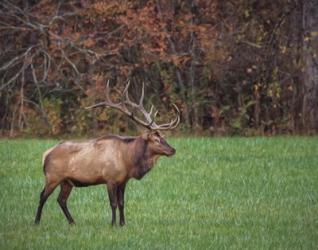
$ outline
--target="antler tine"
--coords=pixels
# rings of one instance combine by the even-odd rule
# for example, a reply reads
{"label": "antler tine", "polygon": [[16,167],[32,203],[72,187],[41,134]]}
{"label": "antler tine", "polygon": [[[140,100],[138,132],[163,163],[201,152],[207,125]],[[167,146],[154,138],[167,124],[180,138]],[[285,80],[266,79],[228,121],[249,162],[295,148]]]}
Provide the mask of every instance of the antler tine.
{"label": "antler tine", "polygon": [[106,102],[101,102],[87,107],[84,108],[86,109],[91,109],[103,106],[108,106],[104,103]]}
{"label": "antler tine", "polygon": [[[154,108],[154,106],[152,104],[149,112],[150,115],[152,115]],[[156,113],[157,113],[157,112],[156,111]]]}
{"label": "antler tine", "polygon": [[172,128],[175,128],[179,125],[180,121],[180,111],[177,106],[177,105],[173,103],[173,105],[175,109],[177,112],[177,116],[175,120],[176,122],[173,126]]}
{"label": "antler tine", "polygon": [[138,104],[135,103],[130,100],[128,90],[130,85],[130,81],[128,81],[128,83],[125,88],[124,92],[126,100],[125,99],[125,104],[127,104],[140,111],[143,115],[146,120],[147,124],[146,125],[150,130],[151,128],[150,126],[154,121],[151,117],[153,110],[153,106],[150,111],[151,112],[147,112],[143,105],[144,95],[145,91],[144,90],[144,82],[142,86],[142,91],[140,99]]}
{"label": "antler tine", "polygon": [[86,109],[90,109],[99,107],[104,106],[112,107],[116,107],[119,105],[114,103],[113,103],[110,98],[109,95],[110,91],[109,88],[110,90],[109,86],[110,82],[108,79],[106,86],[106,101],[101,102],[84,108]]}
{"label": "antler tine", "polygon": [[110,87],[109,89],[110,80],[108,80],[106,86],[106,98],[108,102],[112,103],[112,102],[109,96],[110,90],[109,91]]}
{"label": "antler tine", "polygon": [[[160,125],[156,125],[155,129],[158,130],[168,130],[176,128],[179,124],[180,120],[180,112],[178,108],[174,103],[173,106],[177,112],[178,116],[169,123],[162,124]],[[156,113],[157,115],[157,112]]]}
{"label": "antler tine", "polygon": [[124,90],[123,93],[123,98],[125,95],[126,100],[130,102],[129,95],[128,96],[128,91],[130,84],[130,80],[128,80]]}
{"label": "antler tine", "polygon": [[[151,129],[156,129],[156,127],[158,127],[154,122],[156,117],[158,113],[158,111],[156,111],[152,119],[151,120],[151,121],[148,125],[150,130]],[[149,114],[150,119],[151,118],[152,110],[152,108]]]}
{"label": "antler tine", "polygon": [[159,112],[158,110],[157,110],[154,115],[153,118],[154,121],[156,117]]}
{"label": "antler tine", "polygon": [[144,92],[144,81],[142,84],[142,91],[141,96],[139,102],[139,106],[142,107],[143,107]]}
{"label": "antler tine", "polygon": [[105,94],[106,96],[106,100],[102,102],[86,107],[84,108],[86,109],[90,109],[99,107],[104,106],[108,107],[112,107],[122,111],[123,112],[125,111],[123,110],[122,110],[121,103],[115,103],[111,100],[110,95],[110,80],[108,80],[106,86]]}
{"label": "antler tine", "polygon": [[171,124],[173,124],[170,129],[174,129],[175,128],[179,125],[180,121],[180,112],[178,108],[174,103],[173,105],[174,107],[177,112],[177,116],[175,120],[174,119],[175,122]]}
{"label": "antler tine", "polygon": [[127,84],[123,92],[123,97],[125,96],[124,104],[128,104],[133,107],[135,108],[139,108],[139,105],[138,105],[130,100],[128,91],[129,89],[130,84],[130,80],[128,80]]}

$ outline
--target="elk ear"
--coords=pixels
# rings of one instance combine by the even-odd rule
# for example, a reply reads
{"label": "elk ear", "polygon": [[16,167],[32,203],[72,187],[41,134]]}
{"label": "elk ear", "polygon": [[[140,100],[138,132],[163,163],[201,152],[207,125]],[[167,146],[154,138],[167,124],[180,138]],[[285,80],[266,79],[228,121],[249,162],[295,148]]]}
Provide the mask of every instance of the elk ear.
{"label": "elk ear", "polygon": [[159,132],[157,131],[151,131],[150,133],[149,131],[148,139],[152,141],[158,141],[158,140],[160,141],[161,136]]}
{"label": "elk ear", "polygon": [[157,138],[160,137],[158,138],[162,137],[160,132],[158,131],[152,131],[150,134],[151,137],[153,138]]}
{"label": "elk ear", "polygon": [[143,132],[141,136],[143,140],[144,139],[145,140],[149,140],[149,138],[151,135],[151,131],[147,130]]}

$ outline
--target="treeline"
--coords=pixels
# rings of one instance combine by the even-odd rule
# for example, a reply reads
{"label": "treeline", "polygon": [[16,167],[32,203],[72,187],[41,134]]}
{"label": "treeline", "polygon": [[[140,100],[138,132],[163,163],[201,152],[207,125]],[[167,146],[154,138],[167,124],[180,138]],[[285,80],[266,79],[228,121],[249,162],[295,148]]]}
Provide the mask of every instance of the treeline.
{"label": "treeline", "polygon": [[31,135],[43,136],[92,134],[98,132],[128,133],[136,128],[123,115],[109,109],[84,110],[88,106],[105,99],[105,87],[108,79],[113,90],[111,98],[118,99],[128,80],[131,82],[130,93],[132,99],[138,100],[143,82],[145,83],[145,105],[148,109],[152,104],[159,110],[158,121],[165,121],[171,119],[173,102],[177,105],[181,113],[180,133],[257,135],[294,134],[313,134],[318,132],[318,55],[318,2],[313,0],[289,0],[267,1],[243,0],[232,1],[210,0],[166,0],[106,1],[80,0],[72,1],[40,0],[5,0],[0,3],[0,126],[1,136]]}

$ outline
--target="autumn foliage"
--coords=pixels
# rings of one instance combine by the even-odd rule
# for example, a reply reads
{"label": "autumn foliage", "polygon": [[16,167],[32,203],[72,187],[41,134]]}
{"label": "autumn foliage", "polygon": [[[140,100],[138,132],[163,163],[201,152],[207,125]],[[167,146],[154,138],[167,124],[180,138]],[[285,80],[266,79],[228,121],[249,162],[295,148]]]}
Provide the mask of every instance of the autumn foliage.
{"label": "autumn foliage", "polygon": [[[143,81],[146,86],[147,105],[155,104],[159,108],[161,120],[169,117],[172,103],[176,103],[182,114],[181,132],[195,132],[199,134],[241,134],[246,135],[288,133],[307,133],[318,132],[310,117],[306,117],[306,109],[315,105],[306,96],[307,91],[303,82],[304,62],[304,39],[315,41],[313,37],[305,35],[302,23],[304,12],[304,2],[283,0],[274,2],[201,0],[181,1],[158,0],[154,1],[95,1],[91,0],[69,1],[41,0],[18,0],[0,2],[0,118],[1,135],[11,136],[27,134],[36,135],[86,134],[97,132],[128,132],[135,127],[122,115],[108,109],[99,109],[91,113],[83,108],[105,98],[105,86],[108,79],[114,89],[121,92],[128,79],[132,82],[130,93],[137,100]],[[113,98],[118,97],[115,90]]]}

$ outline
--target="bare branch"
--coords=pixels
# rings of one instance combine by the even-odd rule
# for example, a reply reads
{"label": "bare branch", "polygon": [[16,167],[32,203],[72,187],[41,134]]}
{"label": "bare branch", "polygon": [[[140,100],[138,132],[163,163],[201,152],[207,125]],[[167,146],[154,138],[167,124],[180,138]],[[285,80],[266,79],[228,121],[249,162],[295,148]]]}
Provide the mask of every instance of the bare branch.
{"label": "bare branch", "polygon": [[61,52],[66,61],[70,64],[78,76],[79,74],[80,76],[80,73],[77,68],[75,64],[68,58],[63,49],[60,49]]}
{"label": "bare branch", "polygon": [[7,87],[8,86],[19,77],[22,72],[24,72],[25,68],[25,65],[23,65],[19,71],[11,78],[7,81],[8,82],[4,84],[0,87],[0,91],[1,91]]}
{"label": "bare branch", "polygon": [[43,73],[42,80],[40,81],[44,82],[47,79],[49,71],[49,70],[51,67],[51,57],[46,51],[42,50],[39,51],[42,52],[44,60],[43,67]]}
{"label": "bare branch", "polygon": [[11,66],[12,66],[13,63],[22,58],[27,56],[27,54],[36,46],[32,46],[30,47],[23,53],[15,57],[6,64],[0,68],[0,71],[5,70],[6,70]]}

